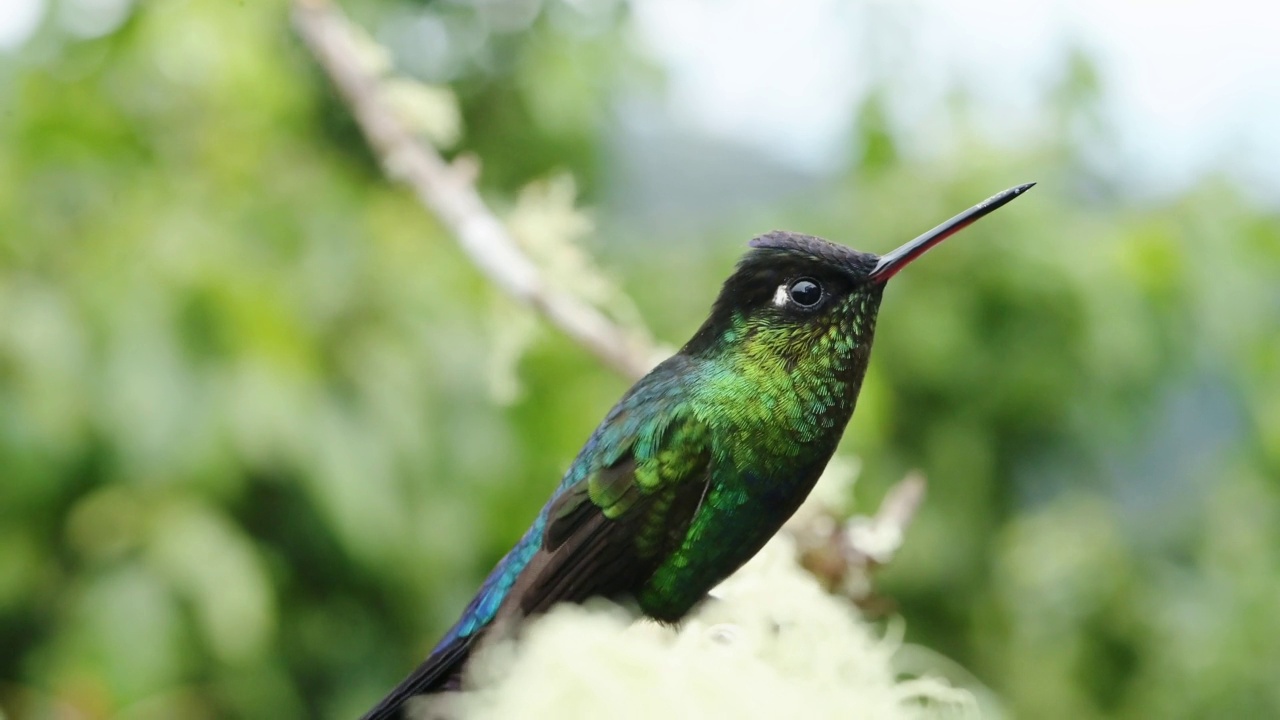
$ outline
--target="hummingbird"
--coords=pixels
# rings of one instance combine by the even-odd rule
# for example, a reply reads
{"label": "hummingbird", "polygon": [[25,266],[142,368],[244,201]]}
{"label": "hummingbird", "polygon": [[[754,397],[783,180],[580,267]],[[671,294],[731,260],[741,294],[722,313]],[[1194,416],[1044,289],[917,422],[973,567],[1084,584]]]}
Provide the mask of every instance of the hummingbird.
{"label": "hummingbird", "polygon": [[634,603],[642,613],[661,622],[676,623],[714,587],[753,556],[774,535],[808,495],[830,459],[853,412],[868,363],[883,292],[888,280],[935,245],[1032,188],[1031,182],[997,194],[881,257],[811,236],[777,230],[755,238],[721,290],[706,321],[677,353],[654,368],[625,393],[593,432],[526,533],[490,573],[457,622],[438,643],[427,659],[364,716],[364,720],[394,718],[412,696],[460,689],[465,662],[485,636],[507,634],[523,620],[566,602],[580,602],[599,596]]}

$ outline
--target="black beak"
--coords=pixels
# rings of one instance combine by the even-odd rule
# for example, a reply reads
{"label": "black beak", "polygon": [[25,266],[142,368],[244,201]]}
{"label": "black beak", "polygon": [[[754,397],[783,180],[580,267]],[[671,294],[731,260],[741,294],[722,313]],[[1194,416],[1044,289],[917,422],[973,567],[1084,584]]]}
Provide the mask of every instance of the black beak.
{"label": "black beak", "polygon": [[1008,203],[1034,186],[1034,182],[1020,185],[1004,191],[965,211],[885,255],[881,257],[875,267],[868,276],[871,281],[882,284],[914,260],[939,243],[981,218]]}

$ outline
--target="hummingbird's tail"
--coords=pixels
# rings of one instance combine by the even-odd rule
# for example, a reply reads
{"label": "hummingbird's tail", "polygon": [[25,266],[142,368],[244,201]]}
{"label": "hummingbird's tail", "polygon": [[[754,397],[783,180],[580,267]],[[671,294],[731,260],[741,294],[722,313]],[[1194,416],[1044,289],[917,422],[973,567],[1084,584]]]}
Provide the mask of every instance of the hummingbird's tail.
{"label": "hummingbird's tail", "polygon": [[405,703],[414,696],[455,690],[459,689],[462,670],[475,644],[484,632],[478,632],[464,637],[454,636],[436,648],[428,658],[400,683],[373,708],[362,716],[361,720],[395,720],[402,717]]}

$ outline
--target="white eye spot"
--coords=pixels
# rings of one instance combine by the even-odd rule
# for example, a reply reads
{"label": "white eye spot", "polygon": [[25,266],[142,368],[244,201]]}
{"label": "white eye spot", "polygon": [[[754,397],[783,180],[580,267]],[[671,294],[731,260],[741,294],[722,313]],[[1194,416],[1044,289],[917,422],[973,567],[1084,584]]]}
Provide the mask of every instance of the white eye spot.
{"label": "white eye spot", "polygon": [[783,307],[787,305],[789,301],[788,284],[784,283],[778,287],[773,298],[774,305],[778,307]]}

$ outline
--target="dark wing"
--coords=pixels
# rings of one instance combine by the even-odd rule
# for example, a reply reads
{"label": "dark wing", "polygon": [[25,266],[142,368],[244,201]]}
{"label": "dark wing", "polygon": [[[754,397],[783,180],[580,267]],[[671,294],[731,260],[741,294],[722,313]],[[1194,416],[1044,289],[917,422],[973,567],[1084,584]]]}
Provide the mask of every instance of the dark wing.
{"label": "dark wing", "polygon": [[526,616],[545,611],[558,602],[580,602],[594,596],[616,597],[632,595],[640,589],[661,561],[682,542],[708,487],[711,450],[708,428],[682,408],[665,408],[671,412],[671,417],[632,425],[625,441],[615,444],[615,457],[606,457],[581,481],[563,491],[548,505],[545,535],[541,546],[529,562],[499,614]]}
{"label": "dark wing", "polygon": [[456,637],[434,651],[429,657],[375,706],[362,716],[360,720],[393,720],[404,716],[404,704],[412,697],[426,693],[458,689],[461,670],[473,647],[483,634],[478,633],[465,637]]}
{"label": "dark wing", "polygon": [[[460,621],[431,656],[363,718],[381,720],[400,716],[404,703],[413,696],[456,688],[466,660],[486,635],[500,635],[525,616],[545,611],[557,602],[578,602],[594,596],[618,597],[636,593],[665,556],[681,543],[708,487],[711,452],[710,432],[685,406],[679,386],[666,380],[680,367],[665,374],[656,371],[642,381],[614,408],[570,469],[566,483],[548,504],[539,520],[493,572]],[[663,364],[687,361],[677,355]],[[497,611],[485,609],[492,601]]]}

